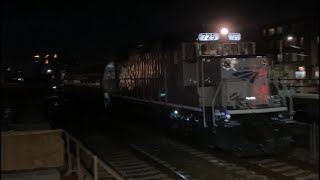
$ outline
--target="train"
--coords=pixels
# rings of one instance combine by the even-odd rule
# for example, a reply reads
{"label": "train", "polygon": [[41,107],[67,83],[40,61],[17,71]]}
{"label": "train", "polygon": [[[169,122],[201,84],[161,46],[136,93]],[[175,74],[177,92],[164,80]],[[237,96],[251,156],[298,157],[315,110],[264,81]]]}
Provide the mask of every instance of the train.
{"label": "train", "polygon": [[215,146],[239,155],[250,154],[273,153],[278,150],[290,145],[291,136],[288,127],[292,121],[292,111],[276,83],[271,80],[269,63],[266,56],[255,54],[256,43],[241,40],[241,33],[229,33],[224,35],[217,33],[200,33],[194,41],[159,41],[149,44],[141,44],[130,50],[127,59],[74,67],[66,71],[63,79],[62,88],[71,95],[87,92],[90,96],[80,94],[81,98],[90,97],[96,97],[101,105],[107,108],[121,104],[129,105],[134,108],[141,107],[139,112],[143,113],[150,110],[154,114],[161,113],[159,122],[170,121],[170,130],[175,131],[180,131],[189,136],[196,133],[206,133],[206,137],[212,137]]}

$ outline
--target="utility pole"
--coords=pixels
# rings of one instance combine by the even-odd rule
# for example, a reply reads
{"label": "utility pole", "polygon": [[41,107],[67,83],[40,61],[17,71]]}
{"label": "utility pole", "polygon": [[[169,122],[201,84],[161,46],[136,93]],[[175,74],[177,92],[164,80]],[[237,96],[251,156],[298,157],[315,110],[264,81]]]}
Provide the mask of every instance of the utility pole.
{"label": "utility pole", "polygon": [[5,37],[6,30],[6,26],[5,22],[3,22],[2,27],[2,36],[1,40],[2,38],[1,43],[1,87],[3,87],[4,83],[4,77],[5,67],[4,67],[6,64],[5,48],[5,41],[6,35]]}

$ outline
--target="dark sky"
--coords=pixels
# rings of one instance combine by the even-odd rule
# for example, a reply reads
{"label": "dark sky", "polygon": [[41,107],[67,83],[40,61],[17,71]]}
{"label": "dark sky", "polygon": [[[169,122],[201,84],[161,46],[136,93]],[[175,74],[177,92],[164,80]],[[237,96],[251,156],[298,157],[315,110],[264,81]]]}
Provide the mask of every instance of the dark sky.
{"label": "dark sky", "polygon": [[179,33],[197,30],[204,23],[219,23],[226,22],[235,26],[240,26],[245,24],[254,25],[260,23],[266,23],[285,18],[299,16],[311,12],[310,9],[316,6],[312,4],[316,0],[292,1],[286,1],[272,0],[266,1],[258,0],[254,1],[240,0],[236,1],[220,0],[210,0],[202,1],[198,0],[188,1],[155,1],[151,0],[147,1],[117,1],[113,2],[108,0],[100,1],[87,0],[85,1],[72,1],[68,0],[62,1],[26,0],[24,1],[2,0],[3,25],[6,57],[7,61],[20,61],[23,57],[31,55],[34,51],[46,49],[53,49],[78,56],[91,55],[104,56],[115,51],[122,47],[158,37],[164,34],[174,32]]}

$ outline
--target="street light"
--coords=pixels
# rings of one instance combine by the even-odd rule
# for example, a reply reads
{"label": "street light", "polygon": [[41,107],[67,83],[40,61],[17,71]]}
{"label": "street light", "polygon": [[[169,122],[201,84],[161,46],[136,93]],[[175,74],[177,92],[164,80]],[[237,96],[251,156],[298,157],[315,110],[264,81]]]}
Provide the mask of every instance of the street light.
{"label": "street light", "polygon": [[222,35],[225,35],[229,33],[229,30],[226,28],[222,28],[220,32],[221,32]]}
{"label": "street light", "polygon": [[[282,37],[279,42],[279,49],[278,60],[281,66],[283,59],[283,50],[284,44],[283,40],[284,41]],[[295,38],[293,36],[289,35],[288,35],[285,40],[290,41],[291,41]],[[272,65],[272,69],[274,69],[273,67],[273,63]]]}

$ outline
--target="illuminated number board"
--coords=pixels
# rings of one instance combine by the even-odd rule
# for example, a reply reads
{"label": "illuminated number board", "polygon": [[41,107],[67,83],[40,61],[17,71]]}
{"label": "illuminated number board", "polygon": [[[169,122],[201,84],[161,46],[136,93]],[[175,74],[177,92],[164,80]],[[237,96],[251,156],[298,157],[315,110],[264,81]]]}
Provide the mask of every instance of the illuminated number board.
{"label": "illuminated number board", "polygon": [[228,38],[230,39],[228,40],[236,41],[240,41],[241,39],[241,34],[239,33],[229,33]]}
{"label": "illuminated number board", "polygon": [[219,34],[217,33],[200,33],[198,36],[199,41],[214,41],[219,40]]}

